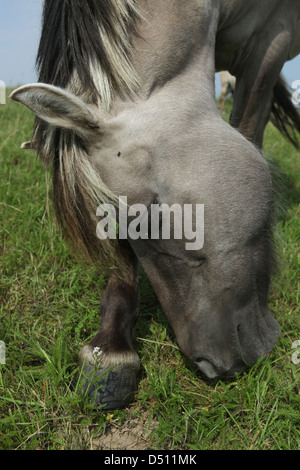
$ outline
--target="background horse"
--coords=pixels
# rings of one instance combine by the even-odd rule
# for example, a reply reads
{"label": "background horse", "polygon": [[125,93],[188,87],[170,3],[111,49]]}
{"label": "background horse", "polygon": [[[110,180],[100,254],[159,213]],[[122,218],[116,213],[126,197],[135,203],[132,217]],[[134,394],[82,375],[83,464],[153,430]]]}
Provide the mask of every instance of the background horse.
{"label": "background horse", "polygon": [[224,109],[225,100],[228,94],[232,94],[233,97],[236,82],[236,78],[233,76],[227,71],[221,71],[220,73],[221,87],[221,92],[219,104],[219,108],[222,113]]}
{"label": "background horse", "polygon": [[[220,1],[193,0],[189,2],[169,0],[136,1],[74,0],[46,0],[38,63],[41,83],[21,87],[12,94],[12,98],[25,104],[38,116],[32,141],[46,164],[53,164],[53,196],[55,212],[64,234],[83,255],[107,268],[110,278],[100,305],[101,319],[99,334],[80,352],[81,373],[79,381],[93,402],[106,408],[123,407],[133,399],[140,360],[132,345],[132,333],[138,306],[137,263],[141,262],[175,334],[181,350],[209,378],[230,377],[250,366],[272,349],[279,336],[278,324],[268,311],[268,292],[273,260],[271,236],[272,218],[272,183],[268,166],[258,150],[248,140],[222,119],[216,105],[214,90],[216,36],[220,19]],[[204,248],[187,252],[184,239],[157,239],[98,240],[96,233],[98,204],[117,204],[118,196],[127,196],[129,206],[139,203],[149,208],[153,203],[179,206],[205,204]]]}
{"label": "background horse", "polygon": [[216,42],[216,70],[227,70],[236,77],[236,84],[230,123],[244,135],[258,146],[262,147],[264,129],[271,115],[273,122],[280,130],[294,145],[298,147],[298,139],[297,135],[300,131],[300,115],[291,102],[291,94],[280,75],[284,63],[300,53],[300,3],[293,0],[272,0],[264,3],[258,0],[221,0],[219,4],[220,12]]}

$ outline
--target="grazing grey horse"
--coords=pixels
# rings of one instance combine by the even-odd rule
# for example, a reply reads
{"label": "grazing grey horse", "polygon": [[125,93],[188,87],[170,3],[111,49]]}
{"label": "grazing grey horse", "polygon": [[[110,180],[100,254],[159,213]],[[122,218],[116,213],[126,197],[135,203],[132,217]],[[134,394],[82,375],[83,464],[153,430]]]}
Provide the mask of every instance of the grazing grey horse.
{"label": "grazing grey horse", "polygon": [[[273,260],[271,231],[272,219],[272,183],[268,165],[258,150],[240,133],[222,120],[214,99],[215,40],[220,19],[220,2],[216,0],[122,0],[71,0],[45,0],[44,21],[38,56],[40,83],[21,87],[12,94],[12,98],[28,106],[37,116],[32,143],[45,163],[53,166],[53,199],[56,216],[66,237],[79,253],[105,268],[110,278],[100,305],[101,319],[99,333],[80,352],[81,373],[79,382],[94,403],[107,409],[125,406],[133,399],[140,360],[132,345],[132,332],[136,317],[138,301],[137,264],[141,263],[154,289],[182,350],[207,378],[232,377],[272,350],[279,336],[279,326],[268,310],[268,293]],[[96,233],[98,207],[117,207],[120,196],[127,197],[128,208],[137,203],[148,209],[154,205],[192,207],[195,215],[198,206],[204,207],[204,243],[200,250],[187,250],[185,237],[134,237],[100,240]]]}
{"label": "grazing grey horse", "polygon": [[231,93],[233,97],[236,82],[236,78],[233,76],[227,71],[221,71],[220,73],[221,87],[221,93],[219,103],[219,108],[222,113],[224,110],[225,100],[227,96],[227,95]]}
{"label": "grazing grey horse", "polygon": [[297,135],[300,131],[300,115],[291,102],[291,94],[285,85],[283,79],[279,76],[284,63],[300,53],[300,2],[296,0],[270,0],[266,1],[256,0],[219,0],[220,13],[216,38],[216,67],[218,71],[227,70],[236,77],[236,83],[230,122],[235,127],[244,135],[258,146],[262,148],[263,136],[266,125],[271,116],[272,121],[293,144],[298,148],[298,139]]}

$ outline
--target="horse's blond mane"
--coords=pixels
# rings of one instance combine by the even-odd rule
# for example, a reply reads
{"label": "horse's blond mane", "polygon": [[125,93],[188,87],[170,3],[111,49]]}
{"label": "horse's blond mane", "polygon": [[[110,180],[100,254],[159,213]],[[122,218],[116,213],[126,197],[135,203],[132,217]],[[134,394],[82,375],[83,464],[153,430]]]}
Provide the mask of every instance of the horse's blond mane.
{"label": "horse's blond mane", "polygon": [[[115,94],[126,95],[134,93],[138,86],[138,80],[131,62],[132,43],[131,38],[135,31],[135,25],[139,15],[137,0],[61,0],[44,0],[43,24],[37,60],[39,75],[39,81],[64,88],[81,97],[86,103],[94,103],[108,111]],[[119,247],[115,240],[100,241],[96,235],[96,209],[101,204],[109,203],[116,204],[118,199],[107,187],[93,165],[82,140],[71,131],[56,128],[36,118],[33,138],[34,144],[40,156],[47,166],[53,162],[53,200],[56,217],[65,236],[77,252],[93,262],[100,262],[105,267],[111,268],[115,266],[120,268],[118,272],[125,272],[125,260],[118,253]]]}
{"label": "horse's blond mane", "polygon": [[137,0],[87,0],[83,2],[79,0],[45,0],[44,7],[42,33],[37,58],[37,65],[39,72],[39,81],[68,89],[78,95],[84,96],[87,101],[98,103],[104,108],[109,108],[114,92],[126,95],[136,91],[138,86],[138,79],[131,62],[132,42],[132,36],[135,32],[136,23],[140,16]]}
{"label": "horse's blond mane", "polygon": [[61,131],[53,138],[59,140],[56,149],[56,155],[54,160],[53,183],[53,199],[55,214],[64,236],[71,246],[76,254],[86,261],[100,265],[102,269],[109,270],[117,268],[120,274],[125,271],[124,261],[120,255],[117,240],[109,240],[102,241],[97,238],[96,229],[99,220],[96,216],[97,207],[101,204],[112,204],[116,206],[118,199],[107,187],[94,167],[83,145],[71,131]]}

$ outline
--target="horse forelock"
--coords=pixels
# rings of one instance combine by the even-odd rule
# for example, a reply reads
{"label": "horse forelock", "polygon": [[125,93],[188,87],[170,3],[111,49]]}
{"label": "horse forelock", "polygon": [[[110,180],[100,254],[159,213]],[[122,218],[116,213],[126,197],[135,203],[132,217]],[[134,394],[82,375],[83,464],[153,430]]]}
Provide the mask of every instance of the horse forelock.
{"label": "horse forelock", "polygon": [[123,263],[123,258],[119,256],[117,240],[99,240],[96,234],[96,227],[99,220],[96,215],[97,207],[102,204],[111,204],[115,207],[118,202],[117,198],[107,187],[94,167],[86,150],[84,143],[70,130],[57,131],[53,130],[51,134],[52,141],[51,146],[55,149],[53,175],[53,203],[56,218],[62,230],[63,235],[73,249],[74,253],[82,259],[109,271],[113,268],[118,268],[117,275],[122,275],[127,271]]}
{"label": "horse forelock", "polygon": [[86,101],[98,103],[105,108],[109,108],[114,92],[124,95],[131,94],[137,90],[138,80],[131,62],[132,43],[131,38],[134,33],[137,20],[140,17],[137,0],[87,0],[83,2],[79,0],[45,0],[43,14],[43,22],[40,43],[37,58],[37,67],[39,71],[39,81],[68,89],[76,94],[84,96]]}

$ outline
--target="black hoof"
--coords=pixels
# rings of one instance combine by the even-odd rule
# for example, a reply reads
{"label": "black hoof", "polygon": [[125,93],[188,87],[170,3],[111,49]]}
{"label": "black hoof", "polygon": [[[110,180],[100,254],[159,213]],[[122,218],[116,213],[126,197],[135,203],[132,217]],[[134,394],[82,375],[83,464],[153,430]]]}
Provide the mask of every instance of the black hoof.
{"label": "black hoof", "polygon": [[120,409],[126,407],[133,401],[136,388],[137,381],[136,379],[137,373],[136,369],[127,367],[117,367],[106,370],[102,369],[98,369],[90,365],[85,364],[82,369],[79,376],[77,386],[84,397],[88,399],[89,403],[93,406],[98,407],[104,410]]}

